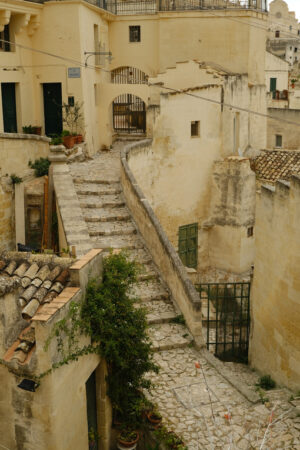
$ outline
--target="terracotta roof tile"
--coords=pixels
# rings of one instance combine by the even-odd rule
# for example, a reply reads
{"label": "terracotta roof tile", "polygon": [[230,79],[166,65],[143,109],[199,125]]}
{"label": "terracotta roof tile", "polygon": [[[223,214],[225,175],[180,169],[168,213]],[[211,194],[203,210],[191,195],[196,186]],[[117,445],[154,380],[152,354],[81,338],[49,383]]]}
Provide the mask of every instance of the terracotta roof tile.
{"label": "terracotta roof tile", "polygon": [[[14,289],[18,288],[20,311],[20,318],[31,321],[35,315],[34,320],[46,321],[50,318],[52,313],[56,311],[64,305],[66,301],[58,296],[67,285],[69,277],[69,271],[66,267],[70,266],[71,261],[67,264],[54,263],[48,260],[44,262],[41,258],[37,260],[31,260],[30,254],[26,259],[26,254],[21,255],[15,252],[16,257],[10,257],[3,253],[0,262],[0,296]],[[35,330],[30,326],[20,333],[19,338],[11,348],[12,351],[8,352],[6,356],[6,360],[14,360],[19,364],[26,364],[29,359],[35,345]],[[39,307],[43,304],[47,305],[46,309]],[[52,306],[51,302],[57,298],[57,300]],[[66,297],[70,296],[69,292]]]}
{"label": "terracotta roof tile", "polygon": [[282,150],[276,150],[272,151],[268,150],[264,150],[261,155],[252,160],[251,167],[255,171],[259,180],[269,181],[267,182],[274,183],[280,179],[289,181],[293,173],[300,174],[300,151]]}

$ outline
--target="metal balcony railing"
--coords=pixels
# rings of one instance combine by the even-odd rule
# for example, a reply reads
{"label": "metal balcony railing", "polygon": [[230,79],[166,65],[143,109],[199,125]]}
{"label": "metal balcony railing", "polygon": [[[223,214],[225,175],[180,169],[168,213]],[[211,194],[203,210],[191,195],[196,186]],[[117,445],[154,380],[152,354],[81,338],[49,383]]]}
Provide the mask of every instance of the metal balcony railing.
{"label": "metal balcony railing", "polygon": [[[132,0],[84,0],[89,3],[117,15],[153,14],[158,12],[171,11],[214,10],[240,9],[249,10],[254,10],[263,12],[267,12],[267,0],[140,0],[136,1]],[[26,0],[38,3],[43,3],[50,0]]]}

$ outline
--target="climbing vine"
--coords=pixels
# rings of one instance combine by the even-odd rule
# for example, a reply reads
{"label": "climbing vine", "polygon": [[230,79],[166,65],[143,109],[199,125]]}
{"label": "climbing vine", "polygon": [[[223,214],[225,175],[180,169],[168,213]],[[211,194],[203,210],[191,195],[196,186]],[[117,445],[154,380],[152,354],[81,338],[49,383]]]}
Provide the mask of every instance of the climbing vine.
{"label": "climbing vine", "polygon": [[[151,371],[158,372],[158,367],[153,363],[151,346],[147,333],[146,311],[143,307],[137,308],[133,306],[136,299],[129,296],[129,290],[137,280],[139,269],[138,263],[129,261],[125,253],[116,254],[110,254],[104,261],[103,276],[102,280],[93,279],[88,282],[85,299],[81,304],[71,303],[68,315],[55,325],[45,345],[45,350],[47,350],[52,340],[56,339],[61,361],[53,365],[49,371],[75,360],[84,354],[96,353],[105,359],[108,367],[108,394],[114,408],[124,420],[132,424],[139,420],[141,409],[145,400],[141,393],[143,389],[151,389],[151,381],[144,375]],[[79,344],[82,334],[91,337],[91,344],[81,348]],[[46,374],[40,374],[40,378]]]}

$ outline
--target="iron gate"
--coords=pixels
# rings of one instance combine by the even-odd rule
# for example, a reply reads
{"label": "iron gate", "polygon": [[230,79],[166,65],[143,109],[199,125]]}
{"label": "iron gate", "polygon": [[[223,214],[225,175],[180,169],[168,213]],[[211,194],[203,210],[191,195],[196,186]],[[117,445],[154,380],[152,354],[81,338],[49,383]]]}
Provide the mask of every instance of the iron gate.
{"label": "iron gate", "polygon": [[120,132],[132,134],[137,133],[145,133],[146,129],[146,112],[145,103],[138,97],[134,95],[130,94],[123,94],[116,98],[113,103],[113,126],[115,131]]}
{"label": "iron gate", "polygon": [[250,324],[250,283],[240,282],[242,283],[209,283],[196,285],[202,304],[202,323],[204,332],[206,336],[207,349],[213,352],[219,358],[224,361],[248,362],[248,355]]}

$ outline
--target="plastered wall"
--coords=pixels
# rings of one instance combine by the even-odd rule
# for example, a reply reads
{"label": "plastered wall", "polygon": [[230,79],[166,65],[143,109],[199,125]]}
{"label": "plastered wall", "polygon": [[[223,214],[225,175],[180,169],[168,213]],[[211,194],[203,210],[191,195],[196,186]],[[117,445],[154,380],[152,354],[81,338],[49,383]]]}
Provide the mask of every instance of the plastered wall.
{"label": "plastered wall", "polygon": [[269,187],[263,187],[257,201],[256,216],[256,232],[254,277],[251,297],[252,309],[252,330],[250,344],[250,364],[264,374],[270,374],[277,383],[285,385],[296,391],[300,389],[300,300],[299,296],[300,288],[300,250],[300,230],[299,226],[300,214],[300,179],[296,176],[292,178],[290,188],[287,183],[277,182],[275,188]]}
{"label": "plastered wall", "polygon": [[0,249],[12,249],[15,244],[14,204],[14,187],[11,183],[11,175],[16,175],[21,178],[32,172],[28,166],[29,160],[33,161],[41,157],[47,157],[49,153],[49,140],[38,136],[32,138],[28,135],[8,134],[0,134]]}
{"label": "plastered wall", "polygon": [[[300,121],[300,109],[268,108],[268,114],[278,119],[267,118],[267,149],[276,149],[276,135],[282,135],[282,148],[288,150],[296,150],[300,149],[299,133]],[[293,122],[290,124],[286,122]],[[293,123],[299,124],[298,126]]]}

